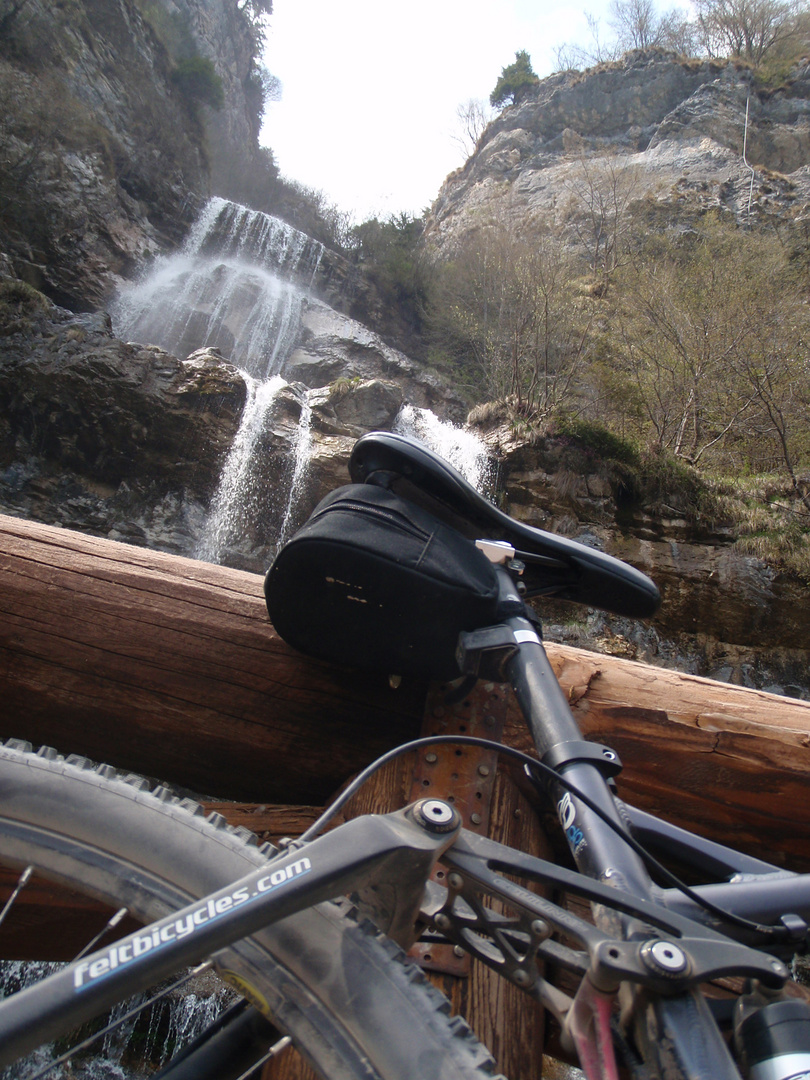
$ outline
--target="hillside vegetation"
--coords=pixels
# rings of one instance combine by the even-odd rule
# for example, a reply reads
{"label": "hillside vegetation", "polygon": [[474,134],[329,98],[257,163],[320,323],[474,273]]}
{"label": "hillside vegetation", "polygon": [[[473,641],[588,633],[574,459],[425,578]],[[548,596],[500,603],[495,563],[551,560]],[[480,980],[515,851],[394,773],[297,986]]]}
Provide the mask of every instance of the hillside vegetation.
{"label": "hillside vegetation", "polygon": [[407,312],[413,348],[469,395],[473,421],[486,427],[501,423],[524,437],[553,437],[568,440],[604,463],[617,489],[658,503],[663,514],[712,523],[732,521],[749,551],[810,578],[810,332],[808,236],[805,222],[743,220],[713,210],[672,219],[653,199],[632,199],[632,180],[617,157],[609,169],[581,165],[580,184],[568,193],[568,210],[559,224],[494,216],[466,234],[450,256],[437,257],[424,240],[421,223],[405,218],[359,229],[358,249],[368,271],[400,315]]}

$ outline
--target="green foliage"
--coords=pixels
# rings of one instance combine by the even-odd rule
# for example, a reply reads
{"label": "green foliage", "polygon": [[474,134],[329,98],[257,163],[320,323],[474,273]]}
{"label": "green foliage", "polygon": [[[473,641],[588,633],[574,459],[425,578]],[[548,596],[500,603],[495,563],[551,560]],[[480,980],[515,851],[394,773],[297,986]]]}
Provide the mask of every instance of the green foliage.
{"label": "green foliage", "polygon": [[437,269],[432,284],[431,340],[444,354],[461,360],[490,398],[508,400],[513,413],[535,423],[565,403],[571,407],[594,355],[593,305],[579,294],[576,284],[580,270],[562,236],[540,226],[519,228],[506,217],[485,222],[460,243],[452,260]]}
{"label": "green foliage", "polygon": [[600,459],[614,461],[631,466],[640,466],[641,456],[637,445],[630,440],[621,437],[597,422],[572,416],[562,411],[555,416],[551,426],[551,433],[558,437],[569,438]]}
{"label": "green foliage", "polygon": [[221,78],[217,74],[213,63],[209,58],[196,55],[180,61],[172,73],[172,80],[184,96],[193,103],[206,105],[216,110],[222,109],[224,102],[224,92]]}
{"label": "green foliage", "polygon": [[396,313],[403,332],[407,335],[418,335],[422,332],[429,298],[431,269],[422,252],[421,241],[424,225],[423,220],[403,213],[382,221],[374,217],[355,227],[352,234],[355,246],[354,257],[373,284],[383,303],[390,313]]}
{"label": "green foliage", "polygon": [[340,376],[329,385],[329,400],[339,400],[348,395],[361,384],[363,380],[360,376],[349,377],[345,376]]}
{"label": "green foliage", "polygon": [[524,50],[515,53],[515,61],[511,64],[504,67],[494,89],[490,95],[490,105],[500,108],[507,104],[517,103],[532,89],[539,83],[539,79],[532,68],[529,54]]}

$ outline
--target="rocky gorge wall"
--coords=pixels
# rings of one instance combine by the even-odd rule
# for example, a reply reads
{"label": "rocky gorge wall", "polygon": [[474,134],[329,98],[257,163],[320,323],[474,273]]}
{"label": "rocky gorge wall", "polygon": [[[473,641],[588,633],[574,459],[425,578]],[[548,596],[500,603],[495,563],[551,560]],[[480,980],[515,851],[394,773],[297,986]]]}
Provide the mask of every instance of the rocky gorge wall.
{"label": "rocky gorge wall", "polygon": [[[107,304],[120,282],[133,276],[158,255],[179,245],[206,198],[215,190],[227,195],[239,176],[248,177],[262,172],[254,115],[248,99],[255,73],[249,25],[237,6],[220,0],[70,0],[28,0],[4,29],[0,41],[0,142],[4,160],[0,180],[0,247],[8,272],[46,293],[53,301],[74,311],[93,311]],[[181,61],[196,54],[208,61],[222,86],[223,106],[217,110],[190,96],[176,79]]]}
{"label": "rocky gorge wall", "polygon": [[[181,554],[194,555],[229,450],[238,432],[248,396],[248,375],[215,348],[195,349],[181,359],[156,345],[128,343],[115,336],[108,313],[77,313],[57,307],[25,284],[0,279],[0,508],[11,513]],[[312,298],[305,301],[296,343],[284,365],[286,386],[275,396],[253,453],[260,510],[243,545],[248,553],[238,564],[260,572],[267,567],[285,510],[290,470],[303,409],[310,409],[313,443],[308,452],[308,480],[301,495],[303,515],[330,489],[348,481],[346,465],[353,442],[368,429],[391,429],[406,402],[460,421],[465,413],[463,402],[451,388],[356,322]]]}
{"label": "rocky gorge wall", "polygon": [[652,577],[663,594],[660,612],[646,624],[547,602],[547,636],[583,648],[661,665],[733,683],[806,699],[810,698],[810,638],[807,621],[808,583],[740,550],[731,524],[692,521],[685,507],[680,511],[675,497],[668,512],[641,499],[626,500],[603,463],[565,438],[517,438],[508,427],[494,425],[484,432],[485,440],[499,457],[509,513],[537,527],[566,535],[628,561]]}

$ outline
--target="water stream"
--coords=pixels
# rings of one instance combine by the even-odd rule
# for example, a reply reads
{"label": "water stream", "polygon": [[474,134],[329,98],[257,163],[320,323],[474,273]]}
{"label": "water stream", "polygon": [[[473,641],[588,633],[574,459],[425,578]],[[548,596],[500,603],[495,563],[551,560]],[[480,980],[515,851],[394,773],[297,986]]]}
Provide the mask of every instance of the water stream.
{"label": "water stream", "polygon": [[255,378],[263,381],[280,372],[300,332],[301,311],[322,256],[322,245],[278,219],[216,198],[210,200],[190,233],[181,252],[160,258],[141,280],[123,288],[110,310],[116,334],[122,338],[157,345],[182,359],[198,348],[218,347],[226,358]]}
{"label": "water stream", "polygon": [[[301,411],[289,462],[284,470],[274,470],[276,491],[268,492],[268,475],[262,459],[262,438],[279,392],[285,388],[284,366],[300,336],[302,311],[323,253],[322,245],[277,219],[215,197],[206,205],[180,253],[159,259],[142,280],[122,290],[112,310],[115,332],[124,338],[155,344],[182,358],[201,347],[216,347],[241,370],[249,391],[238,431],[222,470],[194,555],[211,562],[246,560],[265,526],[269,501],[277,508],[275,536],[264,536],[265,546],[286,540],[298,524],[312,448],[311,413],[304,386],[294,387]],[[397,429],[416,436],[456,466],[476,486],[485,491],[492,487],[491,467],[483,446],[474,434],[442,422],[429,410],[405,406],[397,421]]]}
{"label": "water stream", "polygon": [[489,455],[485,445],[474,432],[442,421],[430,410],[404,405],[397,419],[395,429],[399,432],[416,438],[442,457],[461,473],[477,490],[488,496],[494,495],[497,480],[495,463]]}
{"label": "water stream", "polygon": [[215,563],[221,562],[225,553],[239,547],[245,536],[244,521],[256,519],[267,494],[259,471],[254,467],[257,445],[262,435],[268,414],[277,395],[288,384],[281,376],[275,375],[261,382],[244,372],[248,390],[248,394],[237,433],[224,465],[195,554],[196,558]]}
{"label": "water stream", "polygon": [[[43,1046],[28,1057],[1,1071],[2,1080],[20,1080],[46,1068],[48,1080],[146,1080],[178,1051],[198,1037],[235,998],[234,992],[218,980],[204,975],[194,978],[181,993],[174,993],[140,1013],[125,1019],[126,1014],[146,1002],[148,994],[118,1004],[104,1019],[104,1025],[125,1021],[62,1064],[52,1065],[55,1059],[78,1040],[87,1037],[91,1026],[85,1026],[72,1044],[65,1040]],[[61,963],[0,961],[0,998],[19,991],[65,966]]]}

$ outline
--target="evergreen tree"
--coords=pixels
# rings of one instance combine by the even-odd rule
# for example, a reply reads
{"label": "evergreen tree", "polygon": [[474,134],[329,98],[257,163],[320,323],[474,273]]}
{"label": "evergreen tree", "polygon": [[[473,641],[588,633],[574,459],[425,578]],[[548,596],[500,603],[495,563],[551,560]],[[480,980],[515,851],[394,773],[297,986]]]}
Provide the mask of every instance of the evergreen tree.
{"label": "evergreen tree", "polygon": [[539,78],[533,71],[529,54],[524,50],[515,53],[515,62],[503,68],[495,87],[490,96],[490,105],[498,108],[505,105],[519,102],[526,92],[539,83]]}

